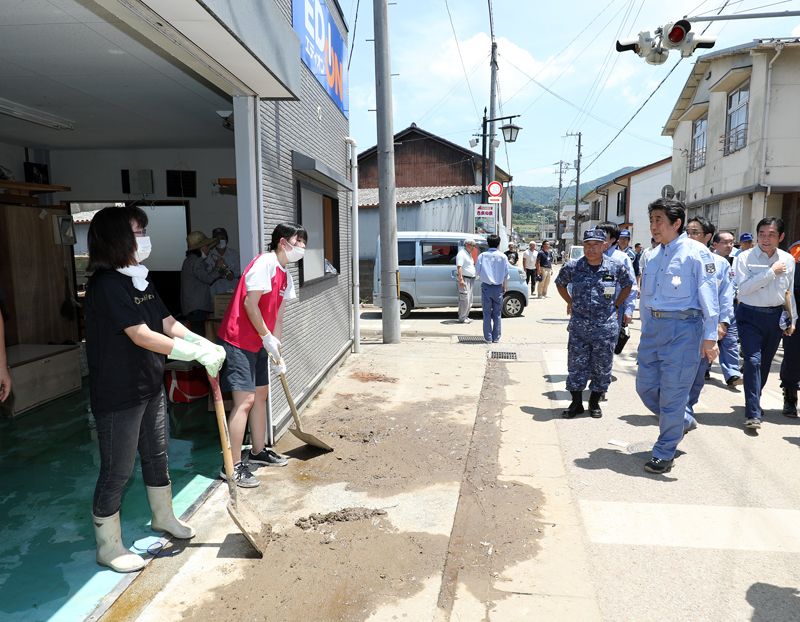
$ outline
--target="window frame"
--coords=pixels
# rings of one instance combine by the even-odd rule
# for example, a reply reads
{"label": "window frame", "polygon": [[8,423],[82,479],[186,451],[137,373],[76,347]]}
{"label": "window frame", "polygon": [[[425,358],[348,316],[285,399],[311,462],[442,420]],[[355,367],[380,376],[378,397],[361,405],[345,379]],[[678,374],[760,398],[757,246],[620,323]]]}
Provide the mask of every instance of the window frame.
{"label": "window frame", "polygon": [[621,216],[626,217],[627,213],[627,204],[628,188],[627,186],[617,193],[617,203],[616,216]]}
{"label": "window frame", "polygon": [[[310,285],[333,278],[337,278],[341,272],[341,237],[339,206],[339,201],[337,197],[317,186],[301,181],[296,181],[296,199],[298,223],[305,227],[304,220],[302,194],[303,189],[321,195],[322,199],[323,243],[323,275],[306,280],[305,275],[305,258],[298,262],[299,287]],[[331,263],[338,273],[334,274],[325,271],[325,259]],[[330,238],[327,237],[330,230]]]}
{"label": "window frame", "polygon": [[[706,158],[708,135],[708,114],[706,113],[697,120],[693,122],[691,143],[690,160],[690,172],[693,172],[705,166],[706,162]],[[698,131],[698,125],[702,123],[704,124],[701,131]],[[702,138],[702,145],[699,144]]]}
{"label": "window frame", "polygon": [[[751,81],[748,77],[734,89],[727,93],[726,100],[726,130],[721,139],[723,146],[723,155],[727,156],[746,147],[748,142],[748,137],[747,133],[749,114],[749,102]],[[742,109],[744,112],[744,120],[732,127],[733,117],[740,118]],[[747,99],[741,102],[741,93],[746,86]],[[739,100],[735,105],[731,105],[731,99],[737,95],[739,96]]]}

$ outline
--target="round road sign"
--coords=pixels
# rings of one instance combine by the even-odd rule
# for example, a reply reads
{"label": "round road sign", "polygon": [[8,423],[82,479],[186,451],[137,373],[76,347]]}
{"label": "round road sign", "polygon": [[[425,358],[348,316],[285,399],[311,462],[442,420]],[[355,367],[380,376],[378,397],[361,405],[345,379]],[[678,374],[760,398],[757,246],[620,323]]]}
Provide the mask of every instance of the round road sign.
{"label": "round road sign", "polygon": [[503,188],[502,184],[497,181],[492,181],[488,186],[487,191],[489,195],[494,197],[498,197],[502,194]]}

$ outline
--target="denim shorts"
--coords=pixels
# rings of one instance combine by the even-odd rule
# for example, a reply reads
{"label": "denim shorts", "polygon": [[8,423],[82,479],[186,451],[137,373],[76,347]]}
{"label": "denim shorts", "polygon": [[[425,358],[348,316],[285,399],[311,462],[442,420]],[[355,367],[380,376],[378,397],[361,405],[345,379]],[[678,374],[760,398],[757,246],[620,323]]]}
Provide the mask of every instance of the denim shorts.
{"label": "denim shorts", "polygon": [[218,344],[222,346],[226,353],[226,358],[220,373],[220,387],[222,392],[237,391],[255,392],[256,387],[269,385],[269,355],[263,347],[257,352],[253,352],[239,348],[218,337]]}

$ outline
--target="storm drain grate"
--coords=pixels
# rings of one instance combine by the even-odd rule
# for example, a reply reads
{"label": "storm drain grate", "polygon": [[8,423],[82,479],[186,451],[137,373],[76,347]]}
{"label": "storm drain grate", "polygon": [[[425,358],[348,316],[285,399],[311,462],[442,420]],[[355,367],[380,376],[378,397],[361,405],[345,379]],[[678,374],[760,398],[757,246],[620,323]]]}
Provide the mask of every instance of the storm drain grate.
{"label": "storm drain grate", "polygon": [[492,351],[490,354],[490,358],[494,359],[511,360],[517,360],[517,354],[514,352],[510,352]]}
{"label": "storm drain grate", "polygon": [[471,336],[457,335],[458,343],[477,344],[483,344],[486,342],[482,336]]}

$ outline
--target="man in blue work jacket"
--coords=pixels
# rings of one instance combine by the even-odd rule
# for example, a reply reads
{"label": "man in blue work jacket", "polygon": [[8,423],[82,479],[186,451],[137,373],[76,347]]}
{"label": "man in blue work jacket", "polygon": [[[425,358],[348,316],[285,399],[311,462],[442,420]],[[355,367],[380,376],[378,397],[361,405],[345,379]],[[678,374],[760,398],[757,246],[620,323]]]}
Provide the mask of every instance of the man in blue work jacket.
{"label": "man in blue work jacket", "polygon": [[[605,232],[598,229],[584,231],[583,242],[584,256],[563,266],[555,282],[559,293],[567,304],[567,314],[571,316],[568,327],[569,334],[568,351],[568,376],[566,385],[572,396],[572,404],[561,414],[565,418],[571,418],[584,412],[582,394],[590,377],[589,416],[596,418],[602,417],[599,401],[610,385],[614,350],[618,337],[618,327],[617,316],[634,282],[624,266],[604,255],[603,249],[607,239]],[[571,284],[571,293],[566,287]]]}
{"label": "man in blue work jacket", "polygon": [[[734,319],[733,303],[735,288],[733,271],[726,258],[712,252],[716,270],[716,280],[719,310],[718,339],[718,345],[722,348],[722,341]],[[701,360],[690,392],[685,414],[684,427],[687,432],[695,429],[697,425],[694,415],[693,407],[697,402],[705,382],[705,376],[711,364],[705,356]],[[698,216],[689,219],[685,232],[690,239],[698,242],[707,248],[713,237],[716,230],[713,224],[704,217]]]}
{"label": "man in blue work jacket", "polygon": [[650,254],[642,274],[640,314],[643,323],[638,355],[637,392],[647,408],[659,416],[659,437],[653,449],[653,456],[645,465],[645,470],[652,473],[665,473],[671,470],[676,449],[685,432],[684,417],[689,393],[702,357],[712,361],[718,356],[717,338],[719,313],[715,261],[707,249],[689,239],[684,232],[685,206],[681,201],[660,198],[648,206],[651,232],[658,245]]}
{"label": "man in blue work jacket", "polygon": [[476,275],[482,280],[481,288],[483,319],[483,330],[486,343],[498,343],[501,335],[501,312],[503,297],[506,291],[507,282],[509,275],[509,264],[506,256],[499,251],[500,237],[494,233],[486,237],[489,250],[479,255],[475,264]]}

